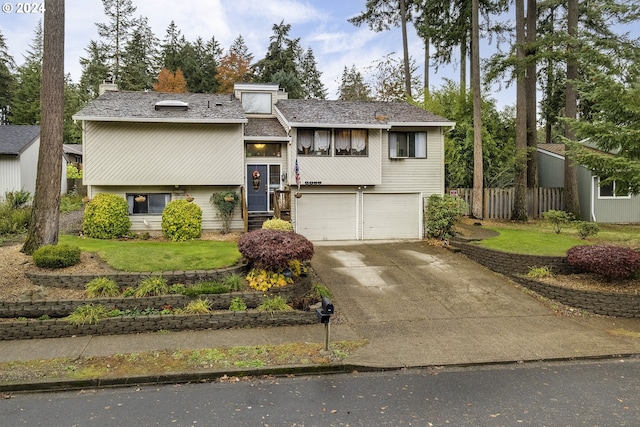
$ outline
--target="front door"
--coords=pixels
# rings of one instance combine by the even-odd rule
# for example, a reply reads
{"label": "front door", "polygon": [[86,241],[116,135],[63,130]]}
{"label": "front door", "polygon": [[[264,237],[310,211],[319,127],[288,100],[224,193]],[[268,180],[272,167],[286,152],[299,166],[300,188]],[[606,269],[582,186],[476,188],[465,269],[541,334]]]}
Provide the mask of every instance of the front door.
{"label": "front door", "polygon": [[247,202],[249,211],[256,211],[263,212],[268,211],[269,179],[267,165],[247,165]]}

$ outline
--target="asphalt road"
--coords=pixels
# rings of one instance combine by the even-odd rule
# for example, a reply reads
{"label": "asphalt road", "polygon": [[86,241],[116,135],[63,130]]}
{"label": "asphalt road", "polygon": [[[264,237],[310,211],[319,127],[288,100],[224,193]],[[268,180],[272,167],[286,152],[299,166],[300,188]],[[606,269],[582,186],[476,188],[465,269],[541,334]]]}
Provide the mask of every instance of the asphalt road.
{"label": "asphalt road", "polygon": [[0,403],[0,425],[7,426],[276,426],[605,426],[638,426],[640,418],[640,359],[618,359],[586,362],[535,363],[462,368],[437,368],[311,377],[232,379],[215,383],[93,390],[58,393],[6,396]]}

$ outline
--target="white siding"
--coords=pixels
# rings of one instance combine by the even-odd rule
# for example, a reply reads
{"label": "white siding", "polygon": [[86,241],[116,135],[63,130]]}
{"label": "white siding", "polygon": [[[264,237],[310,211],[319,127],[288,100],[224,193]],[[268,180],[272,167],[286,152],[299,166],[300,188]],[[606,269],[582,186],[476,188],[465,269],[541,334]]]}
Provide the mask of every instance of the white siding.
{"label": "white siding", "polygon": [[20,190],[22,186],[20,175],[20,162],[18,156],[6,155],[0,155],[0,199],[3,199],[6,192]]}
{"label": "white siding", "polygon": [[20,158],[21,189],[29,191],[33,196],[35,192],[39,152],[40,142],[39,138],[31,144],[21,153]]}
{"label": "white siding", "polygon": [[244,151],[241,125],[158,123],[149,124],[141,123],[116,123],[88,122],[85,129],[84,140],[84,183],[91,185],[241,185],[243,181],[243,165]]}

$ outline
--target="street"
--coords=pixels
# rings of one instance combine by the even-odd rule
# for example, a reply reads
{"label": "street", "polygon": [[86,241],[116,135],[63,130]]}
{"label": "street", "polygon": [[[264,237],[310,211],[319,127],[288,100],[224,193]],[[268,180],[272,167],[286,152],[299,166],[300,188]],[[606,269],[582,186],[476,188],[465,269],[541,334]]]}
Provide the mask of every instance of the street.
{"label": "street", "polygon": [[640,417],[640,359],[612,359],[610,360],[477,366],[464,368],[439,367],[384,372],[278,378],[227,379],[214,383],[154,386],[15,395],[0,401],[1,424],[8,426],[169,426],[422,426],[636,426]]}

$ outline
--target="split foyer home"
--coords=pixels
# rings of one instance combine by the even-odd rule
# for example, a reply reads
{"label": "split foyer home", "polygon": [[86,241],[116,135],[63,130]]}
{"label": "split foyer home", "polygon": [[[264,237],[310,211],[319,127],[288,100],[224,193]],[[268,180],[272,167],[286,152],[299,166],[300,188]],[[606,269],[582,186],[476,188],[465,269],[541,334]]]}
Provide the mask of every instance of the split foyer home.
{"label": "split foyer home", "polygon": [[[578,165],[577,175],[581,220],[604,223],[640,223],[640,195],[630,195],[627,188],[620,188],[616,182],[605,185],[600,185],[600,178],[593,171],[582,165]],[[539,144],[537,148],[538,160],[539,187],[564,187],[564,180],[565,144]]]}
{"label": "split foyer home", "polygon": [[203,209],[203,230],[220,230],[220,222],[208,200],[214,192],[230,190],[242,194],[242,201],[232,223],[232,229],[245,230],[251,216],[278,216],[290,219],[296,231],[312,240],[414,239],[423,237],[423,212],[428,196],[444,192],[444,135],[455,123],[407,103],[312,100],[292,100],[275,84],[235,84],[234,94],[208,94],[107,91],[76,114],[73,118],[83,123],[83,180],[90,196],[103,192],[116,193],[127,199],[133,231],[160,231],[162,209],[171,199],[190,198]]}

